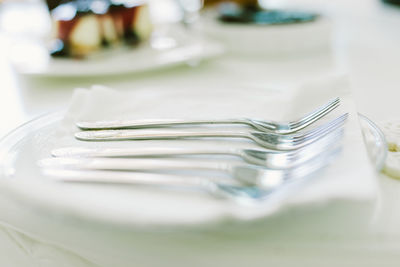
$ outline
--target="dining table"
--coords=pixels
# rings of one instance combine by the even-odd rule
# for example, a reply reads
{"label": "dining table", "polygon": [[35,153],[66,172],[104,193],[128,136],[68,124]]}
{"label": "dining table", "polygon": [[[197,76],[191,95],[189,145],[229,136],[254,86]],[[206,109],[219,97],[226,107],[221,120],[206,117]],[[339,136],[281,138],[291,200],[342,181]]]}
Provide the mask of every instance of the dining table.
{"label": "dining table", "polygon": [[[310,11],[321,15],[323,25],[316,30],[298,33],[289,26],[277,25],[270,37],[280,38],[290,44],[283,48],[278,43],[264,47],[265,53],[243,47],[249,54],[241,54],[238,48],[230,50],[221,38],[213,38],[216,29],[206,23],[201,12],[198,25],[181,28],[202,40],[212,40],[215,50],[209,55],[146,69],[98,75],[33,75],[19,72],[14,66],[11,58],[19,48],[17,57],[30,57],[29,50],[21,49],[27,40],[44,34],[43,25],[49,22],[43,16],[46,12],[41,1],[0,1],[0,73],[1,81],[0,104],[0,136],[7,138],[12,130],[35,119],[69,109],[76,88],[89,88],[96,84],[123,93],[134,93],[145,88],[159,92],[164,89],[184,88],[188,92],[200,92],[208,88],[228,88],[248,90],[284,91],[288,88],[314,80],[337,79],[345,80],[351,90],[351,97],[358,113],[372,122],[388,137],[389,146],[384,148],[386,154],[395,152],[386,150],[396,145],[396,129],[400,127],[400,87],[399,63],[400,59],[400,6],[377,0],[339,0],[335,1],[313,0],[268,1],[278,7]],[[139,257],[134,266],[180,266],[191,263],[195,266],[242,266],[248,263],[258,267],[260,262],[276,266],[398,266],[400,262],[400,182],[383,168],[376,171],[376,180],[379,192],[373,217],[371,229],[351,240],[326,236],[308,241],[307,236],[294,246],[286,245],[289,239],[265,247],[265,258],[247,251],[246,261],[253,258],[255,263],[224,260],[225,253],[209,262],[199,254],[195,256],[189,247],[181,253],[182,263],[166,252],[158,251],[159,247],[154,244],[154,255],[144,254]],[[0,189],[0,266],[23,266],[30,261],[33,266],[133,266],[128,263],[124,265],[121,254],[109,244],[110,261],[106,263],[88,260],[57,243],[68,238],[79,240],[80,231],[58,232],[56,224],[60,224],[62,220],[70,221],[71,229],[80,225],[93,236],[103,236],[104,240],[113,240],[113,232],[105,226],[91,227],[82,219],[72,218],[69,210],[52,217],[39,213],[39,221],[28,222],[32,210],[28,201],[22,205],[1,182]],[[222,231],[210,239],[210,249],[219,250],[218,242],[230,234]],[[188,237],[179,236],[183,241],[192,238],[198,241],[194,247],[201,251],[209,243],[202,243],[201,235],[193,237],[187,229]],[[137,236],[144,246],[152,247],[152,241],[143,235]],[[90,253],[89,242],[83,242],[82,248],[94,259],[98,259]],[[41,219],[48,221],[44,229],[38,224]],[[125,232],[116,230],[116,235],[123,239]],[[232,252],[240,254],[239,247],[231,246]],[[160,244],[167,246],[168,240],[160,239]],[[165,258],[165,262],[156,262],[156,257]],[[56,234],[50,235],[41,235],[46,231]],[[51,240],[58,233],[59,241]],[[108,69],[118,68],[110,63]],[[279,233],[270,232],[271,236],[276,237]],[[20,19],[29,13],[28,20]],[[139,245],[132,245],[132,249],[138,249]],[[328,212],[327,221],[338,218],[330,218]],[[250,239],[247,235],[239,238]]]}

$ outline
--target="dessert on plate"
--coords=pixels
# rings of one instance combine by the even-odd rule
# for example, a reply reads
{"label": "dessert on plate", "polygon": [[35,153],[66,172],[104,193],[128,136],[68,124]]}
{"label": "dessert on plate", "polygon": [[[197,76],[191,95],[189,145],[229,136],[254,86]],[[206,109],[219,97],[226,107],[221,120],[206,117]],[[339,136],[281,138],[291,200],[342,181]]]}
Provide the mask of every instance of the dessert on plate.
{"label": "dessert on plate", "polygon": [[51,0],[47,0],[47,4],[50,12],[53,23],[53,42],[51,48],[51,56],[72,57],[82,58],[96,51],[109,47],[114,47],[122,45],[135,46],[149,38],[152,30],[148,6],[145,1],[135,0]]}

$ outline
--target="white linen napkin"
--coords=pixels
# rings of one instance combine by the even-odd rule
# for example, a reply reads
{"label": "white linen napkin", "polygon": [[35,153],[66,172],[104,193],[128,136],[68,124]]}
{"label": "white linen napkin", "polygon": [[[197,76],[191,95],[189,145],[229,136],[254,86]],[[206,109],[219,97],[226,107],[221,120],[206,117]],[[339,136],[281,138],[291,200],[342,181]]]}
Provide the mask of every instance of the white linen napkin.
{"label": "white linen napkin", "polygon": [[[301,186],[277,201],[253,206],[244,206],[231,202],[192,192],[173,192],[143,187],[73,185],[70,191],[74,199],[67,200],[69,206],[77,205],[80,213],[135,224],[193,224],[217,221],[223,219],[231,218],[247,220],[266,217],[284,210],[289,207],[308,206],[312,207],[337,200],[353,202],[372,202],[376,196],[377,188],[374,172],[367,156],[354,106],[346,79],[331,79],[311,82],[299,87],[276,91],[264,89],[234,88],[206,88],[194,91],[189,88],[135,88],[128,92],[120,92],[100,86],[94,86],[90,89],[76,89],[70,107],[54,137],[56,141],[51,143],[48,149],[65,146],[84,146],[88,147],[117,146],[145,147],[150,145],[177,146],[214,146],[216,141],[201,141],[186,140],[177,142],[165,141],[85,142],[74,140],[73,135],[77,130],[74,123],[79,120],[141,119],[160,118],[208,118],[245,117],[278,120],[285,120],[298,118],[336,96],[341,98],[341,106],[318,123],[326,122],[346,112],[351,113],[346,124],[342,153],[330,166],[322,171],[317,177]],[[235,143],[218,141],[219,146],[230,146]],[[244,145],[238,141],[238,146]]]}

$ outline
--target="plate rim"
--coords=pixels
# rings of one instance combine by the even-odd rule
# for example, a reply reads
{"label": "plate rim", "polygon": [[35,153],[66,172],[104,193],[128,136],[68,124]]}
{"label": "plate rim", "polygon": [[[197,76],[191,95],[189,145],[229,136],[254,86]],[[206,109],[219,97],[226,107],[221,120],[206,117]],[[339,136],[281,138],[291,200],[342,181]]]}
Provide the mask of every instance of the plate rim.
{"label": "plate rim", "polygon": [[[179,49],[183,49],[193,47],[197,47],[198,51],[189,57],[185,56],[177,59],[159,63],[155,65],[146,65],[143,67],[128,67],[122,70],[118,69],[114,70],[112,68],[105,72],[105,68],[100,71],[95,71],[81,72],[77,71],[67,72],[55,72],[49,71],[49,67],[51,67],[51,61],[56,62],[66,61],[69,64],[76,60],[70,58],[66,59],[57,59],[49,57],[49,62],[45,69],[39,70],[41,69],[32,70],[19,65],[11,60],[11,66],[17,74],[29,77],[46,78],[69,78],[76,77],[80,78],[85,77],[112,76],[145,72],[158,70],[181,65],[186,64],[192,60],[197,60],[201,61],[210,59],[224,54],[226,50],[224,46],[219,42],[207,39],[193,40],[185,44],[181,44],[169,49],[161,50],[154,49],[150,45],[137,48],[142,50],[132,50],[132,52],[137,52],[144,53],[150,51],[149,55],[157,55],[152,59],[156,59],[168,53],[179,51]],[[110,64],[108,59],[113,56],[111,53],[110,55],[106,55],[103,61],[105,65]],[[121,49],[117,55],[121,57],[123,53],[129,52],[125,49]]]}

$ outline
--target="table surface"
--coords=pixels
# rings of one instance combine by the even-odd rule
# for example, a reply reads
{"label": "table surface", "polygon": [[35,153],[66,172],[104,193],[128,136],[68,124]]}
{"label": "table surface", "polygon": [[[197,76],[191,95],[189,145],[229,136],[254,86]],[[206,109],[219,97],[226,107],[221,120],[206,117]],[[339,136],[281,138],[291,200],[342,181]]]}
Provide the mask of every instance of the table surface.
{"label": "table surface", "polygon": [[[232,84],[239,84],[247,86],[283,86],[316,77],[333,75],[342,73],[349,76],[356,105],[360,112],[379,124],[384,121],[399,118],[400,112],[397,102],[400,98],[398,65],[400,61],[400,36],[397,31],[400,27],[400,8],[384,4],[376,0],[349,0],[326,1],[298,0],[300,1],[281,1],[282,5],[312,9],[324,13],[332,20],[334,29],[334,39],[331,52],[292,56],[262,61],[244,61],[239,75],[229,75],[227,70],[239,68],[227,56],[201,63],[196,66],[180,66],[167,69],[135,74],[93,78],[61,79],[52,78],[46,79],[36,79],[20,76],[13,72],[6,58],[10,47],[8,36],[0,32],[0,75],[1,79],[0,116],[0,137],[17,126],[39,115],[67,107],[74,88],[79,87],[88,87],[93,84],[101,84],[120,90],[133,90],[137,87],[181,86],[199,89],[207,83],[193,84],[193,80],[202,80],[217,85],[226,86]],[[382,231],[397,233],[400,210],[396,208],[400,200],[400,186],[398,181],[382,176],[381,183],[384,193],[382,197],[382,208],[380,212],[382,220]],[[264,75],[250,69],[262,66]],[[0,12],[5,8],[0,5]],[[17,23],[14,28],[19,29]]]}

